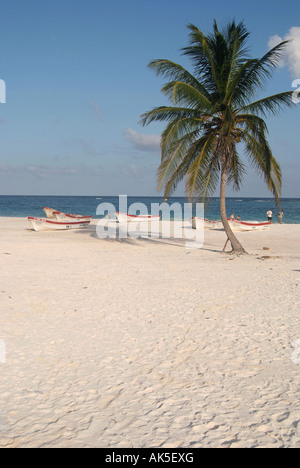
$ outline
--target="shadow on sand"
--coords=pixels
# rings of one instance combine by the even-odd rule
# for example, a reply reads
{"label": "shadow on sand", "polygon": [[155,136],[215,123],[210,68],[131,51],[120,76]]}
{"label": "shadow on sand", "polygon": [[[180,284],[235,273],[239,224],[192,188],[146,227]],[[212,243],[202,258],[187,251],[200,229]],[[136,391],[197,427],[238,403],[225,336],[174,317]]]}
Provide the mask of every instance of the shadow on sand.
{"label": "shadow on sand", "polygon": [[[124,225],[121,225],[121,234],[120,231],[120,225],[116,222],[114,227],[115,231],[113,237],[99,237],[97,230],[97,224],[94,223],[86,229],[74,232],[81,235],[85,234],[99,241],[111,243],[120,243],[135,246],[144,247],[150,244],[166,245],[181,248],[185,248],[187,251],[192,250],[203,250],[211,252],[222,253],[222,249],[216,249],[212,246],[210,247],[208,243],[197,242],[187,238],[174,236],[171,229],[170,235],[166,237],[162,236],[160,231],[160,235],[151,237],[151,236],[147,230],[135,233],[135,236],[124,236]],[[195,232],[192,228],[190,231],[190,236]]]}

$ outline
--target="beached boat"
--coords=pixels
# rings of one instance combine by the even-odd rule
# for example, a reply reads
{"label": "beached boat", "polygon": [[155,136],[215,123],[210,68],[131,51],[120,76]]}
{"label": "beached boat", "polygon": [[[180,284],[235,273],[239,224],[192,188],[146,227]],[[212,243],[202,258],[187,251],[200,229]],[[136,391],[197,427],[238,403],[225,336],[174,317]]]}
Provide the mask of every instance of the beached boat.
{"label": "beached boat", "polygon": [[48,219],[49,218],[55,218],[55,217],[54,213],[58,211],[56,210],[51,208],[45,207],[44,206],[43,210],[45,213]]}
{"label": "beached boat", "polygon": [[213,221],[203,218],[197,217],[193,217],[192,220],[192,227],[195,229],[202,229],[204,226],[204,229],[215,229],[222,228],[222,224],[221,221]]}
{"label": "beached boat", "polygon": [[233,220],[229,219],[229,223],[233,231],[255,231],[268,229],[271,225],[271,222],[263,222],[263,223],[255,221],[245,221]]}
{"label": "beached boat", "polygon": [[72,221],[63,221],[53,220],[42,218],[28,217],[28,220],[31,226],[34,231],[49,230],[62,230],[81,229],[86,228],[90,225],[90,220]]}
{"label": "beached boat", "polygon": [[[271,224],[270,222],[265,222],[261,223],[256,221],[241,221],[229,219],[228,220],[233,231],[245,231],[264,230],[269,228]],[[212,221],[204,218],[194,217],[192,220],[192,225],[194,229],[202,229],[204,226],[204,229],[222,229],[223,225],[221,221]]]}
{"label": "beached boat", "polygon": [[92,218],[92,216],[86,216],[73,214],[69,214],[60,212],[55,211],[57,212],[54,212],[54,215],[57,220],[66,221],[78,221],[91,220]]}
{"label": "beached boat", "polygon": [[93,216],[87,216],[76,214],[72,214],[64,213],[54,209],[46,207],[44,207],[43,210],[48,218],[60,220],[64,221],[67,220],[73,221],[78,220],[76,221],[87,220],[91,220]]}
{"label": "beached boat", "polygon": [[116,217],[119,222],[147,222],[151,221],[160,220],[160,215],[156,216],[148,215],[130,215],[125,213],[115,212]]}

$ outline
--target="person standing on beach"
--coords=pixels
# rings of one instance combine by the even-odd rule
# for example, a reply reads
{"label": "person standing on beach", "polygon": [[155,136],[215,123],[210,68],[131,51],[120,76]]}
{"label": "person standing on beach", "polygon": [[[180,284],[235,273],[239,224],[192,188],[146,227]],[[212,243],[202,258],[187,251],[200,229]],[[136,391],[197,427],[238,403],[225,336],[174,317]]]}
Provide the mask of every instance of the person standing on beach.
{"label": "person standing on beach", "polygon": [[282,224],[283,220],[283,218],[284,214],[282,208],[278,214],[279,222],[279,224]]}
{"label": "person standing on beach", "polygon": [[272,222],[273,214],[270,208],[267,213],[267,218],[269,222]]}

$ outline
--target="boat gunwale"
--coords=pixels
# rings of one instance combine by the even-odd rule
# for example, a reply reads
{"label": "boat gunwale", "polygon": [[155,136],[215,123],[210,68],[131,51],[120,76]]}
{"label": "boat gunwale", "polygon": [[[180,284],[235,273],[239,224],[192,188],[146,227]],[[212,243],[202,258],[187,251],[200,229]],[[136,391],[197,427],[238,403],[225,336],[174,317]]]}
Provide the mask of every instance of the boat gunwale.
{"label": "boat gunwale", "polygon": [[85,215],[78,215],[65,213],[58,211],[54,211],[53,213],[54,215],[58,214],[63,216],[65,217],[69,217],[73,219],[78,219],[78,220],[82,219],[89,220],[87,219],[92,219],[93,216],[91,215],[83,216]]}
{"label": "boat gunwale", "polygon": [[57,225],[71,225],[86,224],[90,224],[90,220],[83,221],[74,221],[69,222],[57,221],[49,220],[51,219],[32,217],[28,217],[28,220],[33,221],[38,221],[44,223],[52,224]]}
{"label": "boat gunwale", "polygon": [[132,215],[127,213],[117,212],[116,210],[115,215],[122,215],[130,218],[143,219],[151,219],[160,218],[160,215]]}

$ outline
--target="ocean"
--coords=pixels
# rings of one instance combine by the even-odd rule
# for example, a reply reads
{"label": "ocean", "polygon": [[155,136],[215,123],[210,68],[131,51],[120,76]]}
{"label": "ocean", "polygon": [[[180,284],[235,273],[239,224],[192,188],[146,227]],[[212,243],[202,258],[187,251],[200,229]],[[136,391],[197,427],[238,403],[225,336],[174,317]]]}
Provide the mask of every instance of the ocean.
{"label": "ocean", "polygon": [[[30,216],[39,217],[46,217],[42,209],[45,206],[56,209],[63,212],[88,215],[92,215],[96,218],[103,217],[96,215],[98,205],[105,207],[103,203],[110,204],[119,212],[119,196],[92,196],[0,196],[0,217],[26,217]],[[278,209],[273,198],[242,198],[236,197],[227,199],[227,213],[229,217],[233,213],[240,216],[242,220],[255,221],[266,221],[266,212],[270,209],[273,211],[274,221],[277,222],[277,217]],[[281,200],[281,204],[284,214],[284,223],[295,224],[300,224],[300,199],[294,198],[285,198]],[[219,211],[219,198],[211,198],[209,202],[205,206],[205,217],[212,220],[216,220],[220,218]],[[162,197],[134,197],[130,196],[127,200],[128,207],[134,203],[143,203],[151,214],[151,203],[162,203]],[[187,201],[184,197],[173,197],[168,200],[169,205],[175,203],[179,203],[182,208]],[[194,215],[195,213],[195,204],[194,206]]]}

